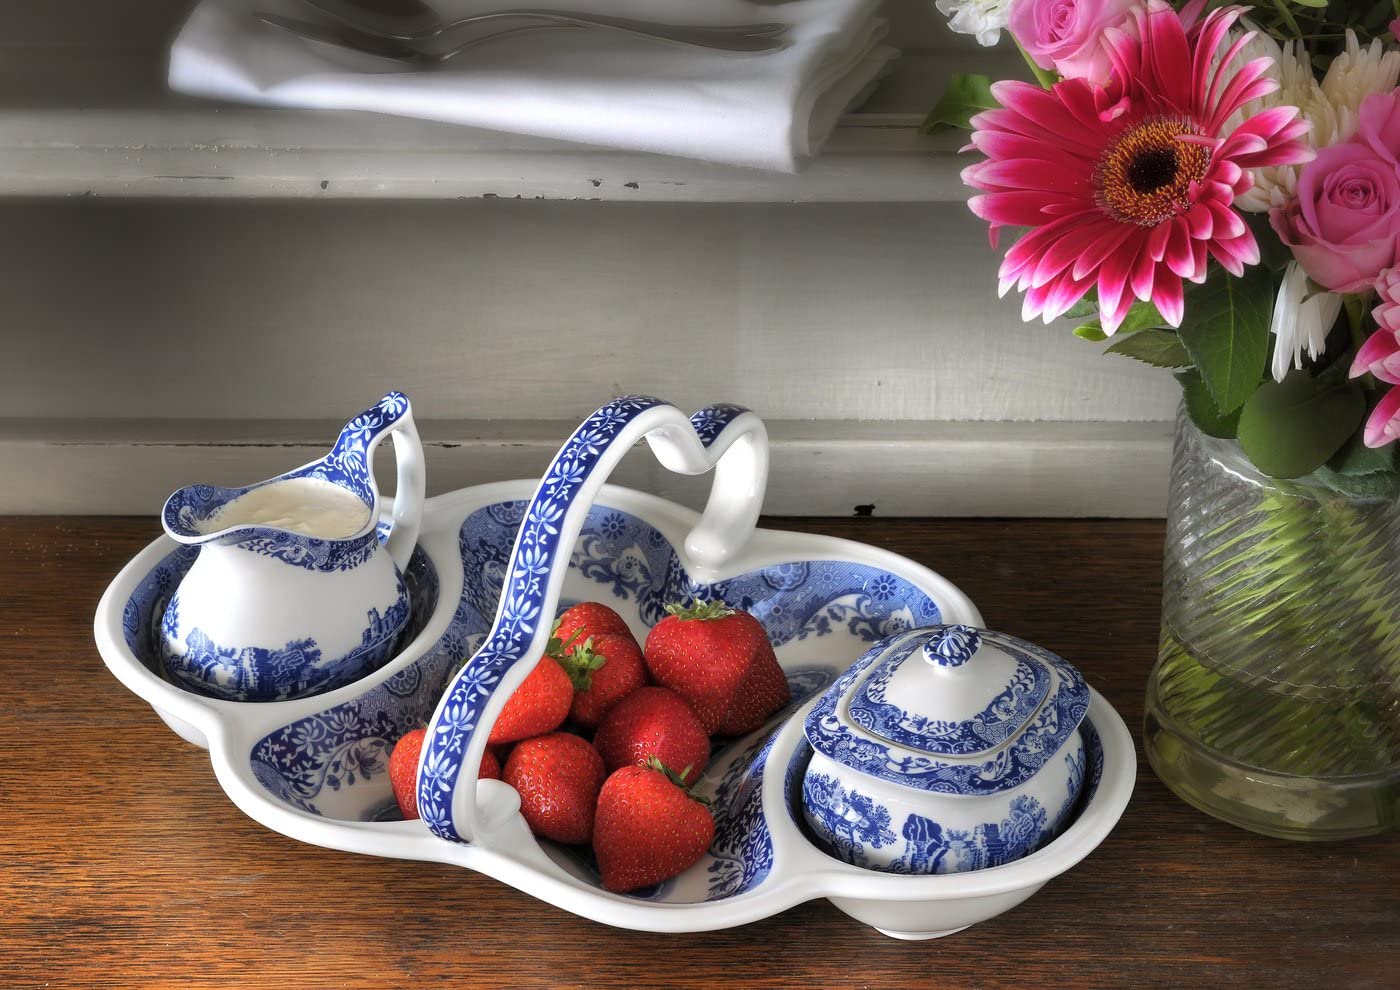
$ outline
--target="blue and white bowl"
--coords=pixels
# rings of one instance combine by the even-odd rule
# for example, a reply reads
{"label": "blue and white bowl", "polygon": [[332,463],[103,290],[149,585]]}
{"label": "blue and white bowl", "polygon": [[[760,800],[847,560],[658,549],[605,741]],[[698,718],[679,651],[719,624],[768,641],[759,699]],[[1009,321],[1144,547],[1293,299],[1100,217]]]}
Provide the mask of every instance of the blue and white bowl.
{"label": "blue and white bowl", "polygon": [[[803,719],[853,660],[881,640],[936,623],[981,623],[979,612],[954,586],[925,567],[882,550],[832,538],[755,529],[767,465],[763,426],[751,413],[721,405],[689,418],[656,399],[629,398],[605,405],[573,434],[541,482],[508,482],[468,488],[426,501],[417,551],[404,574],[414,606],[396,657],[357,681],[316,697],[247,705],[197,694],[161,676],[158,618],[194,552],[162,536],[114,578],[95,616],[96,641],[110,670],[188,740],[207,747],[219,782],[239,809],[270,828],[309,843],[370,855],[455,864],[482,872],[576,914],[619,927],[673,933],[744,925],[822,896],[859,920],[902,938],[945,934],[1003,912],[1090,853],[1115,824],[1131,793],[1136,765],[1130,736],[1118,715],[1095,694],[1084,727],[1086,785],[1065,832],[1040,850],[1007,866],[947,876],[901,876],[868,870],[835,860],[814,842],[802,814],[801,785],[811,755]],[[540,656],[552,615],[576,600],[606,600],[643,636],[670,600],[696,595],[725,598],[763,620],[793,689],[794,703],[759,731],[719,748],[700,786],[715,800],[716,840],[699,864],[654,889],[625,895],[606,892],[588,855],[535,838],[523,823],[515,790],[497,780],[475,780],[475,754],[498,710]],[[618,459],[643,437],[668,468],[695,473],[717,467],[715,492],[704,515],[655,497],[603,484]],[[386,758],[400,735],[426,721],[438,746],[426,746],[418,774],[424,821],[397,821]]]}
{"label": "blue and white bowl", "polygon": [[805,736],[815,752],[803,779],[803,808],[806,821],[827,851],[852,865],[897,873],[953,873],[999,866],[1024,857],[1053,838],[1071,818],[1084,783],[1086,754],[1079,727],[1089,707],[1089,689],[1077,671],[1063,660],[1021,639],[957,624],[918,630],[881,640],[827,690],[805,718]]}

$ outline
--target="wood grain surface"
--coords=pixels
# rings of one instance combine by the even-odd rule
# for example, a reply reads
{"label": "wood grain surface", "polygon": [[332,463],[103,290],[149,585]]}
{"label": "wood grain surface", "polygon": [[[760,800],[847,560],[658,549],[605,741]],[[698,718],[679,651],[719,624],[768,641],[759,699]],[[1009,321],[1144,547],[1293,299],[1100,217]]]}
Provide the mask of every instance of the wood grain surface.
{"label": "wood grain surface", "polygon": [[[261,828],[238,812],[217,787],[204,752],[180,741],[106,672],[93,645],[90,622],[99,594],[121,565],[158,532],[150,519],[0,519],[3,705],[0,727],[0,987],[408,987],[445,984],[479,987],[994,987],[1400,987],[1400,844],[1394,835],[1334,845],[1301,845],[1266,839],[1215,822],[1175,799],[1142,765],[1135,795],[1119,827],[1089,859],[1013,911],[941,942],[892,941],[817,901],[748,927],[673,937],[621,931],[574,917],[487,878],[445,866],[360,857],[307,846]],[[1156,521],[771,520],[769,525],[858,539],[907,555],[946,574],[974,597],[991,625],[1044,644],[1075,662],[1139,734],[1143,686],[1156,646],[1162,526]]]}

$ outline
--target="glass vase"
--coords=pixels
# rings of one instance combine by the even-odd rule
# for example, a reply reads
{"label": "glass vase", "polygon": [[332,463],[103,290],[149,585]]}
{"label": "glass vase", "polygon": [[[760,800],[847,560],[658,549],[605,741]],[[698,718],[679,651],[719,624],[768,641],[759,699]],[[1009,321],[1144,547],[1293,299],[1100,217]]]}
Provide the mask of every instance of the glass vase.
{"label": "glass vase", "polygon": [[1380,832],[1400,825],[1400,506],[1394,498],[1348,498],[1313,480],[1279,482],[1259,474],[1235,443],[1203,435],[1182,412],[1178,418],[1165,549],[1162,623],[1159,656],[1147,689],[1144,744],[1152,769],[1180,797],[1217,818],[1267,835],[1302,840],[1341,839]]}

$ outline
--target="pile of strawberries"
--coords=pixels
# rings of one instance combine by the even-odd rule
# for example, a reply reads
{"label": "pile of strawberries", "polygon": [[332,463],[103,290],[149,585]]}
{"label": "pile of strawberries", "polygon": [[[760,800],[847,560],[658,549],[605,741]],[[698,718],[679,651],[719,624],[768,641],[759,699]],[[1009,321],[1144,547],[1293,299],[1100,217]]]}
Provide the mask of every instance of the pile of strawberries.
{"label": "pile of strawberries", "polygon": [[[763,627],[753,616],[716,601],[667,606],[667,615],[650,632],[642,650],[619,614],[601,603],[585,602],[568,609],[560,618],[545,655],[508,701],[493,725],[478,776],[503,780],[519,792],[523,816],[534,834],[568,844],[591,844],[607,890],[624,892],[654,885],[693,866],[713,842],[714,822],[707,803],[691,790],[709,763],[712,736],[733,737],[755,730],[790,700],[790,690]],[[393,749],[389,769],[395,796],[405,818],[418,818],[415,777],[425,729],[407,733]]]}

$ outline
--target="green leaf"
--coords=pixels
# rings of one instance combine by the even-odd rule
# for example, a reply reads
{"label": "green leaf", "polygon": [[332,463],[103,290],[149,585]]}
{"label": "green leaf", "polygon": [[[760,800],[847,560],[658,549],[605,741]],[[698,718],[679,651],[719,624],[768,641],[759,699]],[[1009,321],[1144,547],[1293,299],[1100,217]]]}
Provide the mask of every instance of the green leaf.
{"label": "green leaf", "polygon": [[1294,258],[1291,249],[1286,246],[1272,229],[1266,214],[1246,214],[1243,218],[1254,234],[1261,253],[1261,265],[1276,273],[1281,273]]}
{"label": "green leaf", "polygon": [[1365,445],[1362,432],[1356,432],[1328,462],[1327,467],[1330,471],[1344,475],[1360,476],[1370,474],[1393,471],[1395,467],[1395,448],[1392,444],[1381,448],[1372,448]]}
{"label": "green leaf", "polygon": [[1391,498],[1397,493],[1397,475],[1393,472],[1375,472],[1357,475],[1338,472],[1326,464],[1316,469],[1315,476],[1330,488],[1346,497],[1356,499]]}
{"label": "green leaf", "polygon": [[1105,352],[1129,357],[1159,368],[1185,368],[1191,366],[1191,359],[1176,332],[1163,329],[1145,329],[1128,336],[1115,339]]}
{"label": "green leaf", "polygon": [[983,110],[994,109],[999,106],[991,94],[992,79],[983,74],[954,73],[943,96],[926,117],[921,127],[922,133],[931,134],[954,128],[970,129],[970,117]]}
{"label": "green leaf", "polygon": [[1318,9],[1326,8],[1329,0],[1291,0],[1291,2],[1299,6]]}
{"label": "green leaf", "polygon": [[1315,471],[1336,454],[1358,428],[1366,410],[1364,392],[1352,383],[1323,381],[1303,372],[1294,371],[1281,383],[1265,381],[1244,404],[1240,414],[1238,437],[1243,449],[1257,467],[1270,477],[1286,479],[1302,477]]}
{"label": "green leaf", "polygon": [[1179,331],[1182,341],[1219,409],[1228,413],[1240,408],[1259,386],[1267,365],[1271,316],[1276,290],[1271,273],[1261,266],[1254,266],[1238,279],[1217,270],[1203,285],[1188,288],[1187,317]]}
{"label": "green leaf", "polygon": [[[1135,302],[1116,331],[1115,336],[1120,337],[1150,328],[1165,328],[1170,326],[1151,302]],[[1084,339],[1097,341],[1109,339],[1103,329],[1101,320],[1096,318],[1085,323],[1074,331],[1075,335]]]}
{"label": "green leaf", "polygon": [[1237,437],[1240,411],[1236,410],[1229,414],[1222,413],[1216,405],[1198,372],[1192,369],[1178,373],[1175,377],[1181,385],[1187,413],[1194,424],[1206,435],[1222,439],[1232,439]]}
{"label": "green leaf", "polygon": [[1097,316],[1099,310],[1097,301],[1091,292],[1074,304],[1065,314],[1066,318],[1077,319],[1085,319]]}

